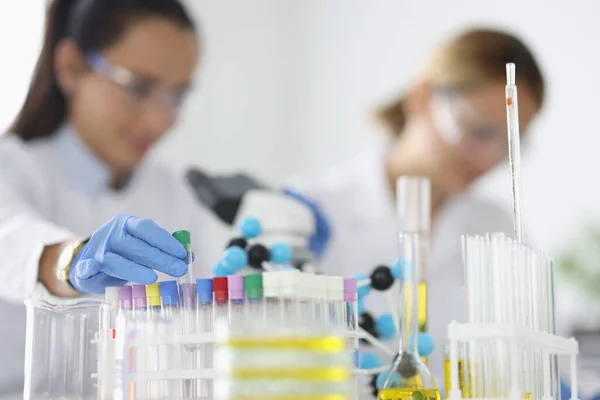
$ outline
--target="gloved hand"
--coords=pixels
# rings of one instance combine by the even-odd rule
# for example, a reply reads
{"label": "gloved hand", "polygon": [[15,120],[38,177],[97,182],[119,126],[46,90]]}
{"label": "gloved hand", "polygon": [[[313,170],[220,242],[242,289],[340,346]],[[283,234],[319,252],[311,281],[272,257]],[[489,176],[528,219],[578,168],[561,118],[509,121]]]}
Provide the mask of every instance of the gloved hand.
{"label": "gloved hand", "polygon": [[331,234],[331,229],[328,221],[325,215],[321,210],[317,203],[313,200],[291,189],[287,188],[283,192],[309,207],[315,216],[316,224],[316,230],[314,235],[310,239],[309,245],[310,249],[318,258],[322,257],[328,245]]}
{"label": "gloved hand", "polygon": [[69,280],[75,289],[84,294],[103,294],[106,286],[118,286],[130,282],[141,284],[152,284],[158,279],[155,270],[177,277],[184,275],[187,271],[187,265],[184,260],[187,256],[186,249],[167,231],[161,228],[151,220],[127,215],[121,215],[113,218],[93,234],[89,241],[81,250],[73,261],[69,276]]}

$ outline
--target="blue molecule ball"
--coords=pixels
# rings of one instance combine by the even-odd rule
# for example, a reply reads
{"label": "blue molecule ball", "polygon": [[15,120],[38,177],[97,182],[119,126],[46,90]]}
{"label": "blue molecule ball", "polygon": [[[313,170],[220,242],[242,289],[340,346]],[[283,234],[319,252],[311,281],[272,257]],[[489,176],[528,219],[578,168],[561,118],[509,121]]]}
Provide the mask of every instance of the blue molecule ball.
{"label": "blue molecule ball", "polygon": [[[419,355],[423,357],[427,357],[432,354],[435,348],[435,342],[431,335],[426,333],[422,332],[418,336],[418,351]],[[412,349],[414,346],[414,341],[412,333],[409,339],[409,347]]]}
{"label": "blue molecule ball", "polygon": [[255,238],[260,235],[262,231],[262,227],[258,219],[251,217],[246,217],[242,222],[239,228],[242,235],[246,238]]}
{"label": "blue molecule ball", "polygon": [[[387,386],[392,388],[395,387],[399,387],[401,384],[401,377],[398,372],[393,372],[391,376]],[[383,372],[378,375],[376,379],[376,383],[377,389],[381,389],[385,380],[385,379],[388,374],[388,372]]]}
{"label": "blue molecule ball", "polygon": [[390,340],[394,338],[396,334],[396,330],[393,318],[391,313],[385,313],[378,318],[376,322],[376,329],[380,339],[385,340]]}
{"label": "blue molecule ball", "polygon": [[380,367],[382,365],[380,359],[378,355],[374,353],[360,353],[359,358],[359,368],[362,369],[371,369]]}
{"label": "blue molecule ball", "polygon": [[365,304],[363,299],[359,299],[357,303],[358,313],[359,315],[365,312]]}
{"label": "blue molecule ball", "polygon": [[288,244],[284,243],[276,243],[271,246],[270,250],[271,258],[271,262],[275,264],[286,264],[291,260],[292,256],[292,249]]}
{"label": "blue molecule ball", "polygon": [[410,279],[411,271],[409,263],[405,260],[396,260],[392,266],[391,270],[393,275],[395,279],[400,280],[406,280]]}
{"label": "blue molecule ball", "polygon": [[[361,299],[367,296],[368,296],[371,291],[371,286],[369,285],[365,285],[363,286],[359,286],[358,288],[358,292],[357,294],[359,299]],[[357,274],[352,277],[356,278],[360,285],[361,281],[369,280],[370,278],[366,275],[361,274]]]}
{"label": "blue molecule ball", "polygon": [[228,267],[222,262],[224,261],[219,261],[218,263],[213,266],[212,271],[214,276],[217,277],[226,277],[231,274]]}
{"label": "blue molecule ball", "polygon": [[222,262],[227,268],[230,273],[235,273],[245,267],[248,263],[248,258],[247,254],[245,250],[237,246],[233,246],[225,250],[224,255]]}

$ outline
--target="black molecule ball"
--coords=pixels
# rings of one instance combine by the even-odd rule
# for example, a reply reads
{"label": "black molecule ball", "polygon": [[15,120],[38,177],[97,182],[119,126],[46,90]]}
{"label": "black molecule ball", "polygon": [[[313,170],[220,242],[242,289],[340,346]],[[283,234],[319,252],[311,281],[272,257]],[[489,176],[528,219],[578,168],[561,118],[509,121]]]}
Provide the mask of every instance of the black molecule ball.
{"label": "black molecule ball", "polygon": [[378,291],[385,291],[392,287],[394,280],[391,269],[387,266],[380,265],[376,267],[371,274],[370,278],[371,282],[371,287]]}
{"label": "black molecule ball", "polygon": [[371,390],[371,394],[372,396],[377,397],[378,393],[377,382],[377,375],[372,375],[372,377],[369,383],[369,387]]}
{"label": "black molecule ball", "polygon": [[[376,338],[379,336],[377,332],[375,319],[369,313],[365,312],[360,314],[358,324],[359,322],[359,327],[371,335]],[[370,343],[363,339],[362,339],[361,338],[361,343],[368,344]]]}
{"label": "black molecule ball", "polygon": [[245,238],[241,237],[236,237],[238,238],[234,238],[229,241],[226,248],[234,247],[238,247],[244,249],[246,249],[247,245],[247,241]]}
{"label": "black molecule ball", "polygon": [[263,262],[268,262],[271,256],[269,251],[264,245],[260,244],[254,244],[247,250],[248,258],[248,264],[252,267],[259,269],[262,269]]}

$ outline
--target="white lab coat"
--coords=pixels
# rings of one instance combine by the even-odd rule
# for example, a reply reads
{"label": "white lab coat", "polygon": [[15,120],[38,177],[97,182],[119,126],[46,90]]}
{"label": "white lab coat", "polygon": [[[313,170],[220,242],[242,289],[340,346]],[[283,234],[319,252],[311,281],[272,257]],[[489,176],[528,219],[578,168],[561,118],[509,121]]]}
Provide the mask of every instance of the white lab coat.
{"label": "white lab coat", "polygon": [[[391,265],[398,255],[397,230],[394,201],[389,190],[384,169],[384,157],[387,146],[385,140],[374,140],[375,143],[349,162],[320,175],[317,179],[306,179],[293,182],[293,186],[319,203],[332,225],[332,241],[321,264],[322,272],[331,275],[350,276],[356,274],[369,274],[378,265]],[[427,273],[428,287],[428,331],[438,343],[446,338],[448,324],[453,320],[461,321],[463,308],[462,285],[461,234],[480,234],[488,232],[499,232],[512,233],[512,220],[509,214],[495,205],[466,194],[451,199],[443,208],[432,230],[432,246]],[[366,300],[366,309],[375,317],[390,310],[383,294],[372,292]],[[443,388],[443,373],[442,368],[443,350],[440,345],[429,359],[429,364],[439,388]],[[361,346],[361,352],[370,351],[377,352],[371,347]],[[386,343],[397,352],[396,340]],[[391,363],[391,357],[383,356],[383,363]]]}
{"label": "white lab coat", "polygon": [[[0,397],[6,393],[21,393],[23,385],[25,326],[25,309],[22,302],[40,288],[37,279],[38,260],[44,246],[71,238],[88,236],[113,216],[124,213],[151,219],[169,231],[187,229],[191,231],[196,259],[196,276],[211,276],[210,264],[219,258],[219,246],[214,244],[215,237],[207,232],[226,231],[214,217],[196,201],[183,180],[172,175],[161,167],[145,163],[137,169],[125,189],[117,192],[108,189],[109,175],[106,168],[66,126],[51,138],[25,143],[16,136],[7,134],[0,137],[0,314],[3,318],[0,333]],[[206,242],[209,237],[213,246]]]}

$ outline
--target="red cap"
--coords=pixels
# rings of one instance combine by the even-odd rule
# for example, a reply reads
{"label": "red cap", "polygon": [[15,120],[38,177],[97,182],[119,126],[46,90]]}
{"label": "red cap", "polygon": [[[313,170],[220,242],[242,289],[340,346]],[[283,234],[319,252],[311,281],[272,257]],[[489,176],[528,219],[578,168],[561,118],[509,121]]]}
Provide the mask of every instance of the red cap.
{"label": "red cap", "polygon": [[227,277],[213,277],[213,291],[215,301],[223,302],[224,300],[225,302],[229,300],[228,291],[228,281]]}

